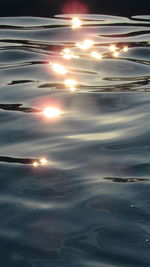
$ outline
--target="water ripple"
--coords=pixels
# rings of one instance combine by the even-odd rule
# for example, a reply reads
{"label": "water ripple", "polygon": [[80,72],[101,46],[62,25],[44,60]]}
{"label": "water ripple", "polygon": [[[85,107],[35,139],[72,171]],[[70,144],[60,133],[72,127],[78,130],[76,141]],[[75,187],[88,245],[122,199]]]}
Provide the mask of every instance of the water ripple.
{"label": "water ripple", "polygon": [[[49,267],[47,266],[94,267],[100,266],[109,267],[120,267],[130,266],[149,267],[150,229],[149,221],[150,217],[150,199],[149,195],[150,167],[150,140],[149,136],[150,84],[150,16],[134,16],[130,18],[104,15],[80,15],[83,25],[79,30],[73,30],[71,26],[71,15],[58,15],[53,18],[25,17],[0,17],[0,107],[0,147],[1,151],[0,162],[1,171],[0,176],[0,241],[0,266],[11,267],[23,266]],[[47,107],[57,107],[61,112],[61,117],[52,119],[44,116],[42,111]],[[88,50],[81,50],[75,43],[89,38],[94,41],[93,47]],[[51,65],[56,62],[64,65],[68,72],[64,76],[54,72]],[[69,48],[75,57],[68,60],[62,57],[61,51],[65,48]],[[77,83],[75,90],[71,92],[65,83],[66,79],[74,79]],[[111,44],[117,45],[118,57],[113,55],[109,48]],[[98,52],[103,58],[97,59],[91,57],[92,50]],[[48,159],[48,166],[41,166],[39,160],[44,157]],[[36,160],[39,164],[38,168],[34,168],[33,164]],[[128,51],[123,50],[127,45]]]}

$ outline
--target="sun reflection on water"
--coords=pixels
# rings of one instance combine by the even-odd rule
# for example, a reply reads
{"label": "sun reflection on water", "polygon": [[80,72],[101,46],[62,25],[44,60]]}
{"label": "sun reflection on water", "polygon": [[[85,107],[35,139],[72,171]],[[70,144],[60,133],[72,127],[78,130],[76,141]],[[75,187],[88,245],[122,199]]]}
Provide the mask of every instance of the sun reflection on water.
{"label": "sun reflection on water", "polygon": [[60,109],[53,107],[46,107],[43,111],[43,115],[47,118],[52,118],[59,117],[62,113]]}
{"label": "sun reflection on water", "polygon": [[82,27],[81,26],[81,20],[77,17],[73,17],[72,20],[72,28],[75,29]]}
{"label": "sun reflection on water", "polygon": [[86,50],[90,48],[94,45],[94,42],[91,40],[85,40],[82,42],[76,43],[76,47],[77,47],[83,50]]}
{"label": "sun reflection on water", "polygon": [[60,75],[65,75],[68,71],[67,70],[63,65],[55,63],[52,64],[52,69],[57,73],[62,74]]}

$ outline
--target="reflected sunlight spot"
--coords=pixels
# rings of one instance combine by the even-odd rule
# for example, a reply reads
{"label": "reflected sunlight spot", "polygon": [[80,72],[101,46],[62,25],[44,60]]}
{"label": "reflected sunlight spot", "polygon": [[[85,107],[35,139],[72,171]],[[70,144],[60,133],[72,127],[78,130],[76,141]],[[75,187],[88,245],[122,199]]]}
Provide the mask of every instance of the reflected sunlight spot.
{"label": "reflected sunlight spot", "polygon": [[62,51],[67,54],[71,53],[71,50],[68,48],[66,48]]}
{"label": "reflected sunlight spot", "polygon": [[79,58],[79,56],[73,54],[70,49],[66,48],[60,53],[63,57],[63,58],[68,59],[75,58]]}
{"label": "reflected sunlight spot", "polygon": [[91,52],[91,57],[92,57],[96,59],[102,59],[102,55],[95,51]]}
{"label": "reflected sunlight spot", "polygon": [[43,111],[43,115],[47,118],[54,118],[60,116],[62,112],[60,112],[62,111],[57,108],[50,107],[46,107]]}
{"label": "reflected sunlight spot", "polygon": [[42,165],[46,165],[48,162],[46,158],[42,158],[41,157],[40,162]]}
{"label": "reflected sunlight spot", "polygon": [[115,51],[112,55],[114,56],[112,57],[118,57],[119,56],[119,52]]}
{"label": "reflected sunlight spot", "polygon": [[125,46],[123,49],[124,52],[127,52],[128,50],[128,46]]}
{"label": "reflected sunlight spot", "polygon": [[67,80],[64,82],[65,86],[69,87],[69,90],[72,92],[76,91],[76,88],[75,87],[77,83],[75,80],[74,80],[71,79]]}
{"label": "reflected sunlight spot", "polygon": [[39,165],[37,161],[36,161],[35,162],[34,161],[32,165],[34,166],[32,167],[37,167]]}
{"label": "reflected sunlight spot", "polygon": [[53,65],[52,63],[52,67],[54,71],[58,73],[63,75],[67,73],[68,72],[64,66],[63,65],[54,63]]}
{"label": "reflected sunlight spot", "polygon": [[63,58],[67,59],[71,59],[73,57],[72,54],[65,54],[64,53]]}
{"label": "reflected sunlight spot", "polygon": [[81,26],[81,21],[78,17],[74,17],[73,19],[72,17],[72,28],[74,29],[82,27]]}
{"label": "reflected sunlight spot", "polygon": [[67,87],[71,87],[71,88],[75,86],[77,83],[75,80],[69,79],[70,80],[66,80],[64,83]]}
{"label": "reflected sunlight spot", "polygon": [[110,51],[115,52],[118,48],[117,49],[116,45],[110,45],[109,48]]}
{"label": "reflected sunlight spot", "polygon": [[88,49],[95,44],[94,43],[92,40],[85,40],[81,43],[76,43],[76,47],[80,47],[79,48],[84,50]]}
{"label": "reflected sunlight spot", "polygon": [[63,56],[65,59],[78,58],[80,57],[76,55],[75,56],[72,52],[72,54],[64,54]]}

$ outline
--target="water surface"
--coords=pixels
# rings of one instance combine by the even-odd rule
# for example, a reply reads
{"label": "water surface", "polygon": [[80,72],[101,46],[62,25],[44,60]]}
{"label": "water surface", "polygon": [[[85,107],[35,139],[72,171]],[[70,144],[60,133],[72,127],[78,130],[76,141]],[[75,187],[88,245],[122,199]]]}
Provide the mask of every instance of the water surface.
{"label": "water surface", "polygon": [[[54,266],[85,267],[150,266],[149,250],[150,246],[150,198],[149,194],[150,166],[149,162],[150,150],[149,114],[150,106],[150,46],[150,16],[135,16],[130,18],[101,15],[81,15],[84,24],[80,30],[73,30],[70,26],[70,15],[60,15],[53,18],[31,17],[0,17],[0,138],[0,179],[1,183],[0,192],[0,211],[1,215],[0,226],[0,266],[4,267],[45,267]],[[91,58],[89,51],[82,51],[75,47],[75,43],[85,39],[91,39],[95,42],[94,49],[103,55],[103,60],[95,60]],[[43,108],[48,105],[56,105],[64,112],[58,119],[44,119],[42,112]],[[69,73],[64,77],[54,73],[49,62],[61,62],[69,69]],[[65,78],[73,78],[79,81],[76,92],[70,92],[63,84]],[[68,46],[79,57],[69,61],[62,59],[60,52]],[[31,163],[43,156],[47,158],[50,163],[46,166],[40,166],[34,169]],[[111,43],[116,44],[121,51],[118,57],[114,58],[108,48]],[[129,48],[128,52],[124,53],[122,49],[126,44]]]}

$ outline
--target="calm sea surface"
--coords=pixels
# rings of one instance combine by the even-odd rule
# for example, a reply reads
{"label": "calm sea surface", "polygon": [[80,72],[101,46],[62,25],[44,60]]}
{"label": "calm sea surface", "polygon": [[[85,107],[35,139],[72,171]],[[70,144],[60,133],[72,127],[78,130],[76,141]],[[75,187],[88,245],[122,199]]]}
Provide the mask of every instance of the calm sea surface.
{"label": "calm sea surface", "polygon": [[[70,16],[59,16],[52,18],[30,17],[0,17],[0,24],[0,267],[127,267],[150,267],[150,128],[149,123],[150,109],[150,16],[137,16],[130,18],[100,15],[82,15],[83,25],[81,29],[73,30],[70,26]],[[44,118],[43,109],[48,106],[59,108],[63,113],[57,118]],[[87,50],[80,50],[74,43],[89,39],[95,42],[94,47]],[[58,62],[64,65],[68,70],[67,75],[59,75],[54,72],[51,64]],[[75,92],[71,92],[64,85],[65,79],[75,79],[78,83]],[[61,51],[67,47],[78,57],[69,60],[62,58]],[[49,163],[45,166],[40,165],[35,169],[32,165],[33,161],[37,161],[42,157],[46,157]],[[119,57],[113,57],[109,49],[110,44],[114,44],[118,47]],[[91,51],[96,51],[104,57],[100,60],[96,60],[90,56]],[[128,46],[128,52],[123,51],[123,46]]]}

